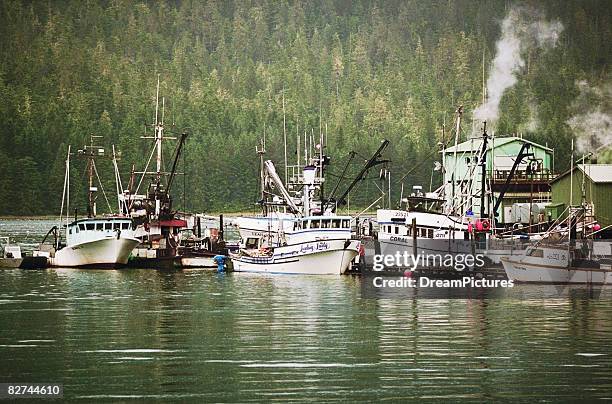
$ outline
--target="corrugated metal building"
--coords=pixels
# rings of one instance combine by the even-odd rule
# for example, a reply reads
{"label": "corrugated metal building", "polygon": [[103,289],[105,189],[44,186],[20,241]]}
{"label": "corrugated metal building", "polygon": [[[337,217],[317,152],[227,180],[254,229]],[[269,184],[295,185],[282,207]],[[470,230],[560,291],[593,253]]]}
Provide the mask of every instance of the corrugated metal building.
{"label": "corrugated metal building", "polygon": [[[550,182],[553,177],[554,164],[553,159],[554,153],[553,149],[519,137],[496,137],[488,141],[486,161],[486,176],[493,194],[493,203],[496,201],[505,185],[511,169],[524,143],[530,145],[529,151],[532,155],[522,160],[518,167],[498,210],[498,219],[503,223],[512,223],[512,207],[513,203],[540,202],[548,202],[550,198]],[[445,194],[447,198],[456,200],[456,204],[462,207],[461,211],[456,213],[464,214],[469,206],[478,217],[480,213],[481,170],[475,166],[482,143],[481,139],[475,138],[443,150]],[[470,182],[470,177],[475,178]]]}
{"label": "corrugated metal building", "polygon": [[[562,205],[565,209],[570,203],[574,206],[581,205],[584,194],[585,203],[593,205],[593,213],[599,223],[604,227],[612,225],[612,164],[579,164],[574,167],[572,182],[569,170],[555,178],[551,183],[552,200],[554,205]],[[570,194],[570,187],[572,191]]]}

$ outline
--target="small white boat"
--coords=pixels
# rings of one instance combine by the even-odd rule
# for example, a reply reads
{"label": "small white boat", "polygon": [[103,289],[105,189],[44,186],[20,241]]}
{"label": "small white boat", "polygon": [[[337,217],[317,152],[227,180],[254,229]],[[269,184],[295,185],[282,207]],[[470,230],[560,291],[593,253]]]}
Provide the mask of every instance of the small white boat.
{"label": "small white boat", "polygon": [[67,245],[45,251],[36,252],[38,256],[46,255],[49,261],[49,265],[59,267],[115,267],[125,265],[132,251],[141,241],[134,236],[132,228],[132,222],[131,218],[110,217],[106,218],[90,218],[78,220],[67,225],[65,237]]}
{"label": "small white boat", "polygon": [[528,248],[524,256],[517,258],[502,258],[502,263],[508,277],[516,282],[533,283],[579,284],[612,284],[612,266],[604,261],[598,261],[575,259],[578,250],[572,250],[562,246],[535,246]]}
{"label": "small white boat", "polygon": [[35,269],[45,268],[47,265],[47,260],[43,258],[39,257],[28,256],[22,253],[20,245],[11,244],[9,237],[0,237],[0,246],[2,253],[0,259],[0,268],[12,268]]}
{"label": "small white boat", "polygon": [[215,254],[210,256],[188,256],[190,257],[181,256],[180,261],[182,268],[217,268],[217,265],[213,258],[214,258]]}

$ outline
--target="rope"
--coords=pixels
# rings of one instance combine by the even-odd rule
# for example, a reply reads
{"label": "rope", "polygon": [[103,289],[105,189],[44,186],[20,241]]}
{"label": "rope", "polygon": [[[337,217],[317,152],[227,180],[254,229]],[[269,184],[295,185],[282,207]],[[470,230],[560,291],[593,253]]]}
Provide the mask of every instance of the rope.
{"label": "rope", "polygon": [[98,174],[97,169],[95,163],[92,164],[97,179],[105,199],[110,212],[111,214],[112,212],[112,208],[104,190],[102,183]]}

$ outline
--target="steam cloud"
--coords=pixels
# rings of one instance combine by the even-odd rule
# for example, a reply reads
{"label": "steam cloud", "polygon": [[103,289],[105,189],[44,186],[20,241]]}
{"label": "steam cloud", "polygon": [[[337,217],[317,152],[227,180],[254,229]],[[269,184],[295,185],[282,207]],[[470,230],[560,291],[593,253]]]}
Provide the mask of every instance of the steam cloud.
{"label": "steam cloud", "polygon": [[516,73],[525,65],[521,54],[534,47],[549,48],[556,46],[559,36],[563,29],[562,23],[558,21],[545,21],[539,13],[520,7],[512,7],[502,22],[502,34],[496,45],[496,55],[492,62],[487,83],[487,92],[488,98],[485,103],[475,109],[474,118],[493,123],[498,119],[500,101],[505,91],[517,82]]}
{"label": "steam cloud", "polygon": [[579,152],[584,153],[595,151],[597,148],[612,144],[612,107],[611,103],[612,97],[612,84],[608,82],[599,87],[595,86],[590,86],[585,80],[580,80],[575,83],[579,90],[579,94],[572,105],[573,110],[577,112],[567,122],[574,133],[576,137],[576,147]]}

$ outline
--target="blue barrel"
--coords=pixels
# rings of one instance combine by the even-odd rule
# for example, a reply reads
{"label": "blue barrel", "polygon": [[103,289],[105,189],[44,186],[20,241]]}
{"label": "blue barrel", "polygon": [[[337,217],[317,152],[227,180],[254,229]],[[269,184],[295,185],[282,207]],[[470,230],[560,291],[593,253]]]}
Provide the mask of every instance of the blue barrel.
{"label": "blue barrel", "polygon": [[226,257],[223,255],[217,255],[213,257],[214,262],[217,264],[217,272],[220,273],[225,271],[225,263]]}

